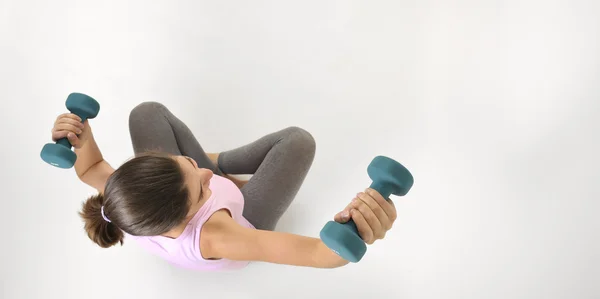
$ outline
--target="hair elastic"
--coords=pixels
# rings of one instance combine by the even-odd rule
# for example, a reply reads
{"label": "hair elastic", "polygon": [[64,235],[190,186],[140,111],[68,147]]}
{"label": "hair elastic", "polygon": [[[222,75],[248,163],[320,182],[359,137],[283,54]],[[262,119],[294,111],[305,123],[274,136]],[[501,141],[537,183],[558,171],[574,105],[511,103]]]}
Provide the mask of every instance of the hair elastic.
{"label": "hair elastic", "polygon": [[106,221],[110,223],[111,221],[105,216],[104,211],[104,206],[101,206],[101,212],[102,218]]}

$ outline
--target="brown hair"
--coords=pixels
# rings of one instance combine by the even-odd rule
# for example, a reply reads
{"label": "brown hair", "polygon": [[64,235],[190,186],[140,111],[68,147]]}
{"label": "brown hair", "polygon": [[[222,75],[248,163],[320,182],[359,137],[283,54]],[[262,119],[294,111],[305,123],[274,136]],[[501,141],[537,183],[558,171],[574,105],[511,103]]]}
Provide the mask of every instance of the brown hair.
{"label": "brown hair", "polygon": [[[104,193],[91,196],[82,205],[82,209],[79,214],[85,223],[84,227],[89,238],[101,247],[105,248],[110,247],[119,243],[123,244],[124,232],[137,236],[153,236],[162,234],[179,225],[185,218],[189,210],[189,192],[185,184],[184,173],[175,159],[167,154],[158,152],[149,152],[140,155],[126,162],[113,173],[107,180]],[[106,221],[101,214],[101,207],[104,206],[104,214],[111,222]]]}

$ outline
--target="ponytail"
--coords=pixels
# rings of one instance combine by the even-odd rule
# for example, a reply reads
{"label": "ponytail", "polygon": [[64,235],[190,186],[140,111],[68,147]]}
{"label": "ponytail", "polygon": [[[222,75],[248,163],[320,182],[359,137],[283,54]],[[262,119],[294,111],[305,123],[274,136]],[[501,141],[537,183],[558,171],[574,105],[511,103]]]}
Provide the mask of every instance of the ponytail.
{"label": "ponytail", "polygon": [[184,221],[190,209],[190,195],[185,180],[186,176],[176,159],[172,156],[163,152],[147,152],[137,156],[123,164],[108,177],[104,187],[104,192],[89,197],[83,204],[79,214],[83,220],[86,233],[91,240],[103,248],[108,248],[119,243],[123,244],[124,234],[135,236],[155,236],[160,235],[176,227]]}
{"label": "ponytail", "polygon": [[104,219],[102,212],[102,208],[104,201],[103,195],[99,193],[88,198],[82,205],[82,210],[78,213],[84,222],[84,228],[89,238],[101,247],[106,248],[116,245],[118,243],[123,244],[124,233],[115,225]]}

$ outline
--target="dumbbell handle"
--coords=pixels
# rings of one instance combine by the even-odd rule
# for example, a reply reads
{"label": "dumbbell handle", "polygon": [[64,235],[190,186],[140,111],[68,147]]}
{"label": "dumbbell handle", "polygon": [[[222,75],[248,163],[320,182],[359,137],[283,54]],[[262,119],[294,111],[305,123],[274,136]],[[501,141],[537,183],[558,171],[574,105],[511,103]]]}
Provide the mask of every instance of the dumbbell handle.
{"label": "dumbbell handle", "polygon": [[[389,201],[389,196],[392,194],[393,186],[385,183],[386,182],[373,181],[369,188],[370,188],[380,193],[383,198]],[[342,224],[350,229],[356,234],[360,237],[357,226],[353,220],[354,219],[351,219],[347,222]]]}
{"label": "dumbbell handle", "polygon": [[[70,142],[67,137],[63,137],[55,142],[55,143],[63,146],[71,150],[72,146]],[[79,113],[77,113],[72,111],[70,112],[81,118],[83,120],[80,122],[84,123],[87,118]]]}

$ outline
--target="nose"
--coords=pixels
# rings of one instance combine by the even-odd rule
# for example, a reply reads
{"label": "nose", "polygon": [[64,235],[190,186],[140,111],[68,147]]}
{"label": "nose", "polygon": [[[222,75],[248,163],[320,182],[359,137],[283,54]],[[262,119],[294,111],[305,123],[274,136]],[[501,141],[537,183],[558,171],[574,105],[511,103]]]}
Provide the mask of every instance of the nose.
{"label": "nose", "polygon": [[207,180],[210,180],[212,178],[213,174],[213,172],[209,169],[204,168],[200,170],[202,171],[202,176],[203,177]]}

